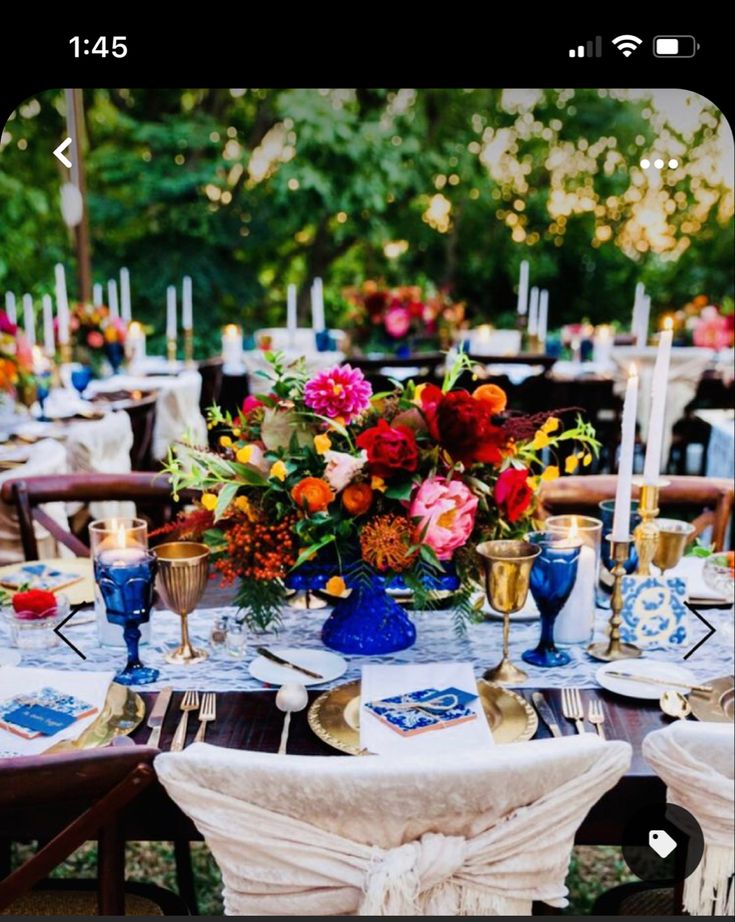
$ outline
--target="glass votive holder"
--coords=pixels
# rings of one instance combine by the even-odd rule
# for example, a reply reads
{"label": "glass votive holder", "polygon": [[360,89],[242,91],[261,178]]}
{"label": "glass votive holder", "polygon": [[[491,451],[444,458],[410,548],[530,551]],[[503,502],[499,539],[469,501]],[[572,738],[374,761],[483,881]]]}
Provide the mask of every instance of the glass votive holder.
{"label": "glass votive holder", "polygon": [[247,647],[247,637],[245,625],[237,623],[228,624],[225,637],[225,648],[227,652],[232,658],[239,659],[243,659],[246,653]]}
{"label": "glass votive holder", "polygon": [[[89,525],[90,550],[92,558],[96,559],[100,553],[109,550],[129,548],[144,550],[148,548],[148,526],[146,521],[139,517],[120,516],[94,520]],[[95,585],[95,616],[99,643],[104,646],[122,648],[126,646],[121,625],[108,621],[106,607],[97,583]],[[141,644],[150,642],[150,621],[141,625]]]}
{"label": "glass votive holder", "polygon": [[41,651],[58,646],[61,639],[54,629],[69,615],[70,605],[67,595],[57,594],[53,606],[46,610],[17,610],[11,605],[3,608],[2,613],[8,626],[11,646],[23,650]]}
{"label": "glass votive holder", "polygon": [[569,597],[556,619],[554,635],[557,642],[563,644],[590,643],[593,634],[596,605],[596,592],[599,575],[603,522],[599,519],[584,515],[569,514],[551,516],[545,520],[544,527],[549,531],[571,539],[578,539],[581,543],[575,584]]}
{"label": "glass votive holder", "polygon": [[227,616],[222,616],[214,619],[210,628],[209,645],[213,653],[222,652],[226,647],[226,638],[228,627],[228,620]]}

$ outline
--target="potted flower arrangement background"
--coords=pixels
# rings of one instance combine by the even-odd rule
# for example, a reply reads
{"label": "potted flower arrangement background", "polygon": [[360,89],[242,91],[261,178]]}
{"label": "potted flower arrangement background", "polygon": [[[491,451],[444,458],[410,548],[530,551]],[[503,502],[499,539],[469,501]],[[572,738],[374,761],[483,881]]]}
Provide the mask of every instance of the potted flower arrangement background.
{"label": "potted flower arrangement background", "polygon": [[103,373],[105,362],[109,363],[113,373],[117,372],[122,364],[125,353],[126,325],[120,318],[111,316],[108,306],[76,303],[72,306],[70,317],[70,330],[73,340],[74,360],[91,367],[96,377]]}
{"label": "potted flower arrangement background", "polygon": [[539,483],[560,476],[556,465],[542,463],[542,450],[573,441],[575,463],[588,464],[598,449],[592,428],[580,418],[566,430],[555,414],[518,415],[508,411],[504,391],[488,382],[470,392],[455,386],[460,374],[472,367],[462,352],[440,386],[408,382],[391,393],[375,395],[361,372],[347,364],[308,377],[301,362],[285,366],[280,356],[269,355],[274,377],[269,393],[248,397],[235,418],[214,407],[209,414],[209,426],[220,432],[218,452],[187,446],[185,461],[171,454],[167,466],[175,492],[185,488],[201,492],[200,508],[170,528],[186,538],[200,537],[210,545],[220,574],[239,585],[236,601],[249,625],[262,630],[276,625],[285,602],[290,574],[310,568],[327,591],[338,599],[321,635],[327,645],[344,652],[383,653],[407,647],[415,640],[415,629],[405,612],[385,591],[397,576],[414,592],[416,608],[429,607],[435,581],[447,572],[456,574],[460,588],[455,598],[458,619],[470,618],[481,566],[473,548],[484,539],[519,536],[527,532]]}
{"label": "potted flower arrangement background", "polygon": [[29,407],[35,398],[35,388],[32,350],[27,338],[17,325],[11,322],[5,311],[0,311],[0,393],[10,404],[11,411],[16,400]]}

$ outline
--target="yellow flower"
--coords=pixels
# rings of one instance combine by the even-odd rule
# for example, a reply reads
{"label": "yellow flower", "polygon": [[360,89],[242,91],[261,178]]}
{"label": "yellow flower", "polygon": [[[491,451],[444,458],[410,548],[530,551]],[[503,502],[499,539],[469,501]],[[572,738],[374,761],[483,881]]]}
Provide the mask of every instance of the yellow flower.
{"label": "yellow flower", "polygon": [[[250,462],[253,451],[253,445],[247,445],[238,449],[236,453],[236,461],[242,464],[247,464]],[[285,478],[285,473],[283,479]]]}
{"label": "yellow flower", "polygon": [[220,446],[224,448],[228,448],[232,446],[232,439],[228,436],[224,435],[219,438]]}
{"label": "yellow flower", "polygon": [[531,450],[538,450],[550,445],[550,440],[547,434],[541,429],[536,432],[533,440],[530,446]]}
{"label": "yellow flower", "polygon": [[573,474],[577,470],[579,462],[577,456],[573,454],[569,456],[565,459],[565,474]]}
{"label": "yellow flower", "polygon": [[332,446],[331,440],[329,438],[328,434],[324,433],[315,435],[313,440],[315,449],[318,454],[323,454],[330,450]]}
{"label": "yellow flower", "polygon": [[[332,421],[337,426],[344,427],[346,422],[345,418],[342,416],[335,416]],[[331,428],[335,428],[333,425]]]}
{"label": "yellow flower", "polygon": [[541,475],[541,480],[547,482],[553,481],[559,478],[560,474],[558,466],[554,465],[549,465],[544,471]]}
{"label": "yellow flower", "polygon": [[427,385],[425,382],[416,386],[415,391],[415,396],[413,402],[415,404],[418,406],[422,406],[422,394]]}
{"label": "yellow flower", "polygon": [[537,475],[528,477],[526,482],[528,486],[533,492],[537,491],[539,487],[540,479]]}
{"label": "yellow flower", "polygon": [[325,591],[329,594],[335,596],[342,596],[345,592],[347,587],[343,578],[339,576],[333,576],[325,583]]}
{"label": "yellow flower", "polygon": [[209,511],[213,511],[217,504],[218,498],[216,494],[210,493],[204,493],[201,498],[201,503],[204,508]]}
{"label": "yellow flower", "polygon": [[560,419],[553,417],[549,417],[543,425],[541,431],[547,434],[551,433],[555,431],[559,428],[560,424]]}
{"label": "yellow flower", "polygon": [[591,464],[592,460],[592,454],[588,452],[584,455],[582,462],[584,467],[588,467]]}
{"label": "yellow flower", "polygon": [[375,475],[373,475],[371,479],[371,486],[373,490],[383,493],[385,493],[387,486],[383,478]]}
{"label": "yellow flower", "polygon": [[276,479],[280,480],[281,482],[285,481],[288,472],[286,466],[283,461],[279,460],[274,462],[270,469],[269,476]]}
{"label": "yellow flower", "polygon": [[241,430],[238,428],[234,428],[232,431],[234,437],[238,438],[241,434]]}

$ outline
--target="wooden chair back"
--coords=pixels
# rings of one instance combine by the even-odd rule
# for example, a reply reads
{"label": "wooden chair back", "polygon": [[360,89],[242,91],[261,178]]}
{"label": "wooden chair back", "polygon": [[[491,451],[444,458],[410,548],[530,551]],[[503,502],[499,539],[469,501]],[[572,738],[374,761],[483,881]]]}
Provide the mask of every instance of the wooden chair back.
{"label": "wooden chair back", "polygon": [[61,828],[29,859],[0,882],[0,912],[43,879],[86,840],[99,838],[98,875],[99,915],[120,915],[124,913],[124,839],[119,832],[119,818],[127,805],[156,779],[151,763],[158,750],[131,746],[76,753],[4,759],[0,771],[0,837],[13,839],[16,817],[31,808],[42,814],[47,812],[61,822]]}
{"label": "wooden chair back", "polygon": [[[692,541],[708,527],[712,526],[712,541],[715,551],[722,551],[732,513],[735,483],[727,479],[672,475],[666,479],[670,482],[660,491],[660,506],[663,515],[669,512],[676,514],[695,512],[693,522],[695,529]],[[578,476],[566,476],[552,482],[542,483],[540,495],[540,517],[555,514],[580,513],[597,517],[599,501],[615,498],[617,478],[613,475],[596,475]]]}
{"label": "wooden chair back", "polygon": [[170,479],[162,473],[133,472],[126,474],[76,474],[32,477],[9,480],[3,483],[0,495],[4,502],[15,507],[25,559],[34,560],[39,558],[35,527],[35,522],[47,530],[54,538],[78,556],[89,556],[89,549],[79,536],[65,530],[41,508],[43,504],[56,502],[71,503],[86,503],[105,500],[135,502],[138,515],[148,520],[150,528],[156,528],[171,521],[188,498],[188,494],[181,495],[178,501],[173,500]]}
{"label": "wooden chair back", "polygon": [[122,405],[121,409],[127,413],[130,419],[133,436],[133,445],[130,453],[132,471],[150,471],[153,466],[151,451],[156,414],[157,395],[152,394]]}
{"label": "wooden chair back", "polygon": [[217,357],[201,361],[198,366],[202,381],[202,386],[200,396],[200,412],[206,416],[207,409],[220,401],[223,379],[223,367],[224,363],[222,357]]}

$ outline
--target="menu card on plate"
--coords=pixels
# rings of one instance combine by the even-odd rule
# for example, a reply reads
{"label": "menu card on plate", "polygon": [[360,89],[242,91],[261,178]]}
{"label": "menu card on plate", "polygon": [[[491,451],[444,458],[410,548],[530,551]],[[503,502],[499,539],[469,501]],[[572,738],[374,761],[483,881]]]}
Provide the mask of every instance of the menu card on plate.
{"label": "menu card on plate", "polygon": [[[477,693],[477,685],[471,663],[450,663],[392,665],[375,664],[363,666],[361,686],[360,746],[378,755],[437,753],[484,748],[493,745],[492,735]],[[429,702],[449,692],[458,699],[457,705],[469,714],[445,716],[458,718],[446,721],[446,725],[439,727],[438,710],[433,719],[422,720],[421,732],[415,732],[417,728],[408,728],[408,732],[401,732],[386,719],[386,709],[379,704],[393,698],[406,699],[410,696],[428,697]],[[431,706],[423,708],[427,715],[431,715]],[[443,699],[439,701],[440,708],[445,703]]]}

